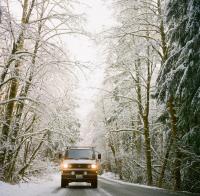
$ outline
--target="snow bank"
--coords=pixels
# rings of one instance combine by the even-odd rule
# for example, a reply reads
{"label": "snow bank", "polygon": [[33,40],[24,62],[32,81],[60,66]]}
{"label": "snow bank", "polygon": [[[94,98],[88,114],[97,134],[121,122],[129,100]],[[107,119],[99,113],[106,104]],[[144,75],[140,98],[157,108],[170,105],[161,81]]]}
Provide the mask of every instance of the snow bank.
{"label": "snow bank", "polygon": [[[105,173],[101,175],[100,174],[100,178],[102,178],[108,180],[112,182],[121,184],[126,185],[137,187],[139,187],[147,189],[158,190],[169,193],[170,195],[170,193],[174,194],[174,191],[168,190],[166,189],[153,186],[151,186],[139,184],[127,182],[120,180],[119,181],[119,177],[118,175],[111,172],[107,172]],[[185,191],[184,191],[177,192],[177,196],[179,192],[181,195],[185,193],[185,195],[191,195],[196,196],[199,194],[192,193]]]}
{"label": "snow bank", "polygon": [[20,183],[16,185],[13,185],[6,183],[0,181],[0,196],[43,196],[47,195],[49,196],[53,195],[55,196],[55,193],[50,192],[50,188],[58,186],[57,182],[61,181],[58,179],[56,179],[61,177],[57,174],[51,174],[43,178],[38,179],[33,182],[24,183]]}
{"label": "snow bank", "polygon": [[161,188],[150,186],[139,184],[127,182],[120,180],[119,181],[119,177],[118,175],[111,172],[107,172],[103,174],[102,173],[101,177],[108,180],[118,183],[128,185],[141,187],[146,188],[153,189],[166,190]]}
{"label": "snow bank", "polygon": [[119,180],[119,176],[117,174],[110,172],[106,172],[102,174],[101,177],[108,179],[110,179]]}

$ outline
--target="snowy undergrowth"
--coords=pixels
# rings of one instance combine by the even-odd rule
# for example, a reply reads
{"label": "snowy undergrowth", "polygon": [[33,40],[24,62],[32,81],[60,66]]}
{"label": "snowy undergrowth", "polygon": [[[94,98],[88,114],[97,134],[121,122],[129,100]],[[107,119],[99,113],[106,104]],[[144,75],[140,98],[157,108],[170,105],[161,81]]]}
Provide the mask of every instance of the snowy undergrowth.
{"label": "snowy undergrowth", "polygon": [[59,167],[60,168],[58,164],[53,162],[47,161],[41,161],[37,163],[36,162],[37,166],[34,166],[34,169],[38,172],[32,172],[30,169],[30,174],[26,175],[27,176],[23,178],[20,183],[34,182],[41,181],[46,180],[47,177],[48,179],[49,174],[54,174],[59,171]]}
{"label": "snowy undergrowth", "polygon": [[[55,186],[55,182],[60,180],[57,179],[61,176],[58,175],[59,170],[59,166],[57,164],[49,162],[45,162],[47,163],[40,163],[40,167],[44,168],[37,174],[28,176],[18,184],[11,184],[0,181],[0,196],[40,196],[42,192],[45,195],[47,195],[47,190],[49,190],[49,188],[47,187]],[[51,195],[51,193],[48,193],[48,195]]]}
{"label": "snowy undergrowth", "polygon": [[21,183],[14,185],[13,185],[0,181],[0,195],[3,196],[37,196],[46,195],[50,196],[51,195],[55,195],[54,193],[50,191],[51,189],[51,187],[57,187],[60,185],[56,183],[59,182],[60,175],[59,175],[56,173],[50,173],[52,174],[45,175],[39,178],[32,179],[32,180],[27,183]]}

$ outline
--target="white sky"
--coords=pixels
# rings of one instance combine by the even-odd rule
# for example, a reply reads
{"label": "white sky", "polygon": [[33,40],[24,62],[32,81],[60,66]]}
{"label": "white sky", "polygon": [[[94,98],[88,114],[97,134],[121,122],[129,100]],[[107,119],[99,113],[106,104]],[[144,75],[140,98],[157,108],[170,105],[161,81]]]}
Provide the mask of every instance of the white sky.
{"label": "white sky", "polygon": [[[92,70],[85,70],[85,77],[80,73],[79,80],[79,86],[77,90],[76,89],[76,94],[78,98],[78,103],[80,107],[77,110],[77,115],[81,122],[81,135],[83,139],[85,135],[91,133],[91,130],[87,130],[89,126],[88,116],[93,109],[94,105],[95,98],[98,94],[97,88],[100,88],[103,81],[104,71],[105,66],[104,61],[105,63],[105,57],[103,54],[103,46],[99,45],[93,40],[82,37],[71,38],[68,42],[72,44],[69,48],[74,57],[81,61],[88,62],[89,60],[92,64],[90,68]],[[92,34],[99,33],[106,29],[110,28],[115,22],[113,18],[112,13],[110,9],[106,3],[106,1],[100,0],[87,0],[88,5],[91,7],[87,8],[86,6],[83,10],[87,15],[86,17],[88,22],[86,27]],[[88,138],[81,143],[87,143],[88,146],[89,136],[84,138]],[[86,1],[82,0],[84,3]]]}

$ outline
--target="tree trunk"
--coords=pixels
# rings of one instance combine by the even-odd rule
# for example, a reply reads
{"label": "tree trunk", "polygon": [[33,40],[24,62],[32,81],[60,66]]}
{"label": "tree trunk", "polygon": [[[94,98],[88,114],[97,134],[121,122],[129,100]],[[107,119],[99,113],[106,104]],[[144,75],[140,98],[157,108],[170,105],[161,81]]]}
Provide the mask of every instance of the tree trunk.
{"label": "tree trunk", "polygon": [[[12,154],[12,161],[9,162],[7,168],[7,172],[5,178],[6,179],[8,179],[6,180],[10,182],[16,179],[13,179],[13,175],[15,170],[15,166],[17,161],[18,155],[23,145],[26,140],[26,138],[25,140],[23,136],[18,144],[18,147],[16,148]],[[24,163],[28,162],[26,160],[26,159],[28,155],[28,149],[30,149],[26,146],[29,146],[29,140],[26,144],[25,142],[24,157]],[[33,116],[33,120],[32,121],[28,127],[25,132],[27,132],[31,127],[35,121],[35,116]],[[25,155],[26,153],[26,157],[25,159]]]}
{"label": "tree trunk", "polygon": [[122,165],[121,160],[118,160],[116,156],[116,153],[115,148],[111,143],[110,141],[109,144],[109,145],[113,154],[114,159],[117,171],[118,174],[121,181],[123,179],[122,172]]}
{"label": "tree trunk", "polygon": [[161,7],[161,1],[159,0],[157,0],[158,13],[160,18],[160,26],[159,28],[161,41],[162,57],[162,61],[161,65],[162,64],[167,60],[168,56],[168,50],[166,38],[165,28],[164,26],[163,15]]}
{"label": "tree trunk", "polygon": [[174,101],[173,96],[171,96],[168,101],[168,110],[170,115],[172,131],[173,146],[174,158],[174,169],[173,173],[174,177],[174,189],[175,191],[180,190],[181,186],[181,175],[180,170],[181,164],[180,153],[178,145],[177,125],[177,121],[176,114],[174,107]]}
{"label": "tree trunk", "polygon": [[35,158],[44,141],[45,137],[46,137],[48,132],[46,132],[46,134],[45,132],[42,138],[42,139],[38,145],[34,150],[29,160],[25,165],[26,166],[24,166],[20,169],[19,174],[20,175],[23,177],[25,174],[25,172],[29,166],[30,166],[32,162]]}
{"label": "tree trunk", "polygon": [[171,148],[171,147],[173,143],[173,141],[170,134],[168,141],[167,148],[163,163],[161,168],[160,175],[158,182],[158,187],[162,188],[160,187],[162,187],[164,177],[165,171],[167,164]]}
{"label": "tree trunk", "polygon": [[[33,54],[31,62],[30,75],[29,73],[28,81],[26,81],[24,86],[23,86],[21,91],[20,96],[25,97],[27,97],[29,89],[30,89],[31,83],[33,79],[33,75],[35,70],[36,57],[38,52],[40,40],[39,37],[41,33],[42,27],[42,23],[40,23],[38,29],[38,37],[35,43]],[[24,105],[24,101],[19,102],[17,104],[16,115],[15,122],[15,126],[14,137],[16,137],[18,133],[21,119],[23,113]],[[42,19],[43,15],[43,13],[41,13],[41,15],[40,19]]]}
{"label": "tree trunk", "polygon": [[145,115],[143,119],[144,125],[144,129],[145,145],[145,149],[146,161],[146,165],[147,179],[147,183],[148,185],[152,185],[153,182],[152,177],[152,167],[151,158],[152,160],[151,155],[151,145],[150,138],[148,120],[146,116]]}
{"label": "tree trunk", "polygon": [[28,9],[28,4],[29,0],[24,0],[23,9],[22,13],[21,24],[22,28],[20,33],[16,42],[13,43],[13,46],[11,54],[8,60],[8,61],[4,67],[4,68],[0,77],[0,83],[2,83],[5,79],[6,76],[8,72],[8,70],[12,62],[15,61],[15,57],[14,59],[13,57],[18,51],[23,49],[24,41],[24,34],[26,29],[26,25],[29,21],[30,15],[34,5],[35,0],[32,0],[32,3],[30,9]]}
{"label": "tree trunk", "polygon": [[[145,107],[143,115],[144,128],[145,146],[146,161],[147,173],[147,183],[148,185],[152,185],[153,184],[152,171],[152,165],[151,148],[151,143],[149,127],[149,114],[150,96],[151,72],[151,64],[149,59],[150,57],[150,46],[147,46],[147,73],[146,90],[146,100]],[[149,37],[148,33],[147,31],[147,34]]]}
{"label": "tree trunk", "polygon": [[[151,149],[151,145],[149,129],[149,118],[148,120],[149,114],[149,109],[150,85],[151,78],[150,67],[150,62],[148,59],[147,66],[147,80],[146,85],[147,83],[146,90],[146,99],[144,108],[143,110],[142,104],[143,106],[142,99],[141,83],[140,78],[140,59],[137,59],[139,60],[135,63],[136,71],[136,89],[137,97],[138,103],[137,101],[139,115],[142,119],[143,123],[144,134],[145,140],[145,150],[146,164],[147,182],[148,185],[152,185],[153,184],[152,171],[152,164]],[[147,49],[147,54],[149,58],[149,46]]]}

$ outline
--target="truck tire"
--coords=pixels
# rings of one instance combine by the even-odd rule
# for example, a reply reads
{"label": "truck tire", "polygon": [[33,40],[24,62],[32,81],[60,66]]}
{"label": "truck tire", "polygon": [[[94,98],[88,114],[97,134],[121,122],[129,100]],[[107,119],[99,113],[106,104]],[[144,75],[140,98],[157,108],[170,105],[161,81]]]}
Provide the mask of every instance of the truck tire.
{"label": "truck tire", "polygon": [[97,188],[98,187],[98,183],[97,180],[93,180],[91,183],[91,187],[93,188]]}
{"label": "truck tire", "polygon": [[61,188],[65,188],[66,186],[66,180],[63,179],[63,177],[61,177]]}

